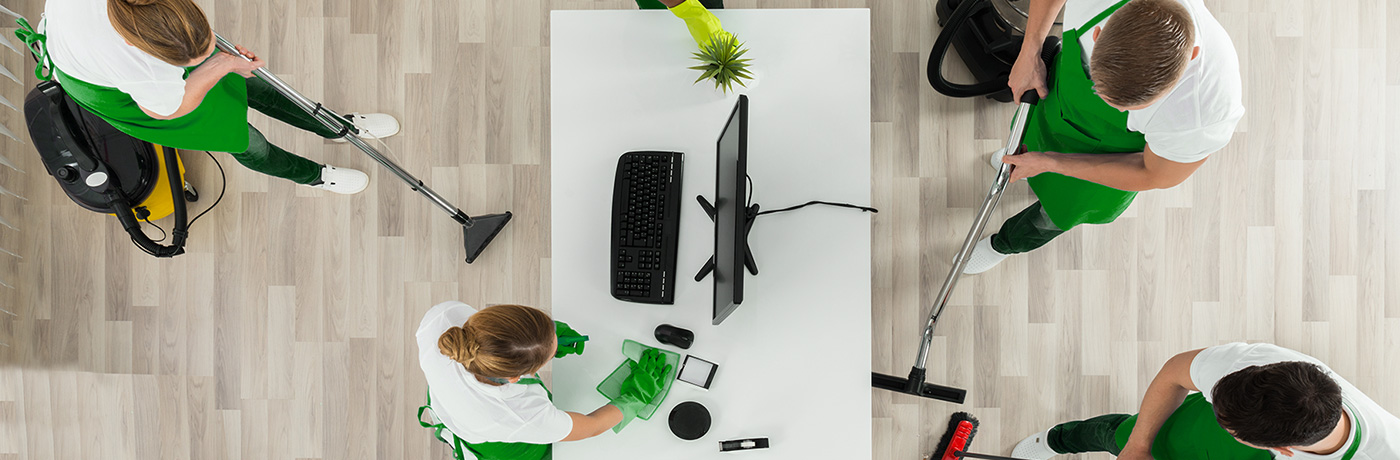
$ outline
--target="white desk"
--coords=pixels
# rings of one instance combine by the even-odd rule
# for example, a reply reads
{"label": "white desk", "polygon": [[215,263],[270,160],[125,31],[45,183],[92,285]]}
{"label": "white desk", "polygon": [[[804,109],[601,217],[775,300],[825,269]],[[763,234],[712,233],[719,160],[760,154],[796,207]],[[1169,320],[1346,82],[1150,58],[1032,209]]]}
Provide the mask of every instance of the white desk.
{"label": "white desk", "polygon": [[[658,346],[651,332],[664,322],[695,331],[696,340],[691,350],[670,349],[720,364],[709,392],[679,381],[651,421],[635,421],[619,435],[611,432],[587,441],[555,444],[555,457],[562,460],[643,458],[842,459],[867,458],[871,455],[870,395],[870,214],[820,206],[758,218],[749,239],[761,274],[746,278],[745,302],[721,325],[711,326],[712,279],[697,283],[691,277],[713,252],[713,225],[693,199],[699,194],[714,198],[716,141],[737,96],[692,83],[698,75],[688,54],[696,47],[682,21],[663,11],[555,11],[551,13],[552,201],[552,303],[554,316],[591,337],[584,354],[553,361],[554,403],[567,410],[588,412],[608,402],[593,389],[623,360],[620,350],[624,338]],[[754,201],[767,210],[817,200],[870,203],[870,42],[868,10],[717,10],[726,28],[748,43],[760,81],[742,92],[750,97],[749,173],[754,183]],[[686,153],[675,305],[650,305],[617,301],[609,295],[611,197],[616,161],[623,152],[637,150],[666,150]],[[707,406],[714,420],[710,432],[698,441],[684,442],[670,433],[666,420],[673,406],[691,399]],[[770,449],[721,454],[717,441],[754,437],[770,437]]]}

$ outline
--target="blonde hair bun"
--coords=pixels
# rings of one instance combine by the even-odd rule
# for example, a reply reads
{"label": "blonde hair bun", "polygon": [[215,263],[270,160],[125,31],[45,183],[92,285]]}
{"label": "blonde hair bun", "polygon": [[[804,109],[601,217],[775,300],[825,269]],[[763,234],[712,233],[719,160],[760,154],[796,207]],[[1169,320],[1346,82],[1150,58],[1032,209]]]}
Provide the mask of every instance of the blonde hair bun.
{"label": "blonde hair bun", "polygon": [[156,3],[161,0],[122,0],[126,3],[133,6],[144,6],[151,5]]}
{"label": "blonde hair bun", "polygon": [[479,347],[472,339],[472,334],[464,327],[453,326],[441,335],[438,342],[440,352],[451,359],[469,368],[474,360],[476,352]]}

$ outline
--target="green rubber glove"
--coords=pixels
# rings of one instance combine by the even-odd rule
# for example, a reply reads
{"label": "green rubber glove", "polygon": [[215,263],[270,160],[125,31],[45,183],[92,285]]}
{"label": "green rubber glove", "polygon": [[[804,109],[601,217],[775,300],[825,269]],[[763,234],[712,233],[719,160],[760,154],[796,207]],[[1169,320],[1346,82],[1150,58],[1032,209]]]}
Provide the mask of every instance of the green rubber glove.
{"label": "green rubber glove", "polygon": [[619,432],[634,419],[642,408],[656,401],[664,386],[665,380],[669,377],[673,366],[666,364],[665,355],[656,349],[648,349],[642,355],[639,361],[627,361],[633,372],[622,382],[619,396],[610,402],[622,411],[624,420],[613,428],[613,432]]}
{"label": "green rubber glove", "polygon": [[572,354],[582,355],[585,343],[589,337],[582,335],[563,322],[559,321],[554,321],[556,330],[556,334],[558,341],[555,358],[562,358],[567,355]]}

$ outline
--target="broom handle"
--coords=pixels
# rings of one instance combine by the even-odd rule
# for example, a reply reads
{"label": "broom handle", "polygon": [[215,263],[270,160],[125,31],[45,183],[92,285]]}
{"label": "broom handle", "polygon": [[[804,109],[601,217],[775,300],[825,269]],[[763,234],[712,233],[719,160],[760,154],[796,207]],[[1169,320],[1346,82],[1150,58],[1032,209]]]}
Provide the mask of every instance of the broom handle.
{"label": "broom handle", "polygon": [[[327,128],[336,131],[349,130],[351,134],[343,137],[377,162],[392,172],[416,191],[423,195],[446,212],[455,220],[464,226],[472,226],[472,219],[462,211],[414,176],[367,143],[357,135],[359,129],[346,122],[341,116],[304,96],[263,67],[253,70],[254,75],[270,84],[278,92],[292,101],[300,108],[315,118]],[[249,60],[237,51],[235,45],[216,33],[217,46],[221,51]]]}
{"label": "broom handle", "polygon": [[963,452],[958,452],[956,455],[961,458],[971,458],[989,460],[1026,460],[1017,458],[1000,456]]}
{"label": "broom handle", "polygon": [[[973,225],[966,237],[942,286],[936,299],[937,305],[930,316],[924,329],[915,366],[918,369],[925,369],[929,350],[932,342],[935,326],[944,310],[978,239],[981,235],[1009,181],[1013,166],[1009,164],[1003,163],[977,215]],[[1007,155],[1016,154],[1020,148],[1031,108],[1039,99],[1035,89],[1024,94],[1016,111],[1011,133],[1006,149]]]}

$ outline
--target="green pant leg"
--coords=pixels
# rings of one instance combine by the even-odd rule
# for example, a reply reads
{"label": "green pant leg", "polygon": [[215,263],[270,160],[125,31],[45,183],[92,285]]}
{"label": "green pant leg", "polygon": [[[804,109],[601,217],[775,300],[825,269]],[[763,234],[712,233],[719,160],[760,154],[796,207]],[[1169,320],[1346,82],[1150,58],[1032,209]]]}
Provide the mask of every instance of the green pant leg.
{"label": "green pant leg", "polygon": [[331,130],[300,107],[290,99],[280,93],[269,83],[260,78],[247,78],[248,103],[249,107],[282,122],[313,133],[324,138],[330,139],[340,137],[338,131]]}
{"label": "green pant leg", "polygon": [[239,163],[252,170],[276,177],[287,179],[300,184],[310,184],[319,181],[322,165],[286,151],[268,142],[265,137],[253,126],[249,124],[249,149],[242,153],[230,153]]}
{"label": "green pant leg", "polygon": [[1115,437],[1117,431],[1120,425],[1132,416],[1125,414],[1109,414],[1080,421],[1068,422],[1056,426],[1051,429],[1047,438],[1047,445],[1056,452],[1063,454],[1094,452],[1108,452],[1117,456],[1121,451]]}
{"label": "green pant leg", "polygon": [[1037,201],[1016,215],[1007,220],[996,234],[991,237],[991,246],[998,252],[1002,254],[1015,254],[1028,252],[1041,247],[1066,231],[1058,228],[1045,212],[1040,202]]}

